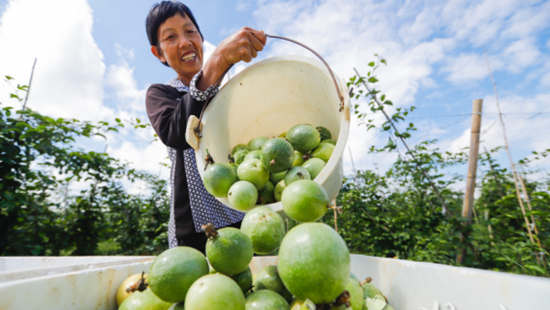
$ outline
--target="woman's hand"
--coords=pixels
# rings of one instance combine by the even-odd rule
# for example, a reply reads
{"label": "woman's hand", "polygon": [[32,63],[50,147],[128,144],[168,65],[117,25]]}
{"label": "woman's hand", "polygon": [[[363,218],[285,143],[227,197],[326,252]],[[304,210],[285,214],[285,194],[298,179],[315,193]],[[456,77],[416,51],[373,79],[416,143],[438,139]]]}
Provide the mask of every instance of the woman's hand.
{"label": "woman's hand", "polygon": [[214,84],[229,67],[241,61],[249,62],[256,57],[258,52],[263,50],[266,43],[267,38],[263,31],[259,31],[248,27],[244,27],[220,43],[203,67],[203,72],[201,77],[198,82],[197,86],[199,90],[205,90],[210,86]]}

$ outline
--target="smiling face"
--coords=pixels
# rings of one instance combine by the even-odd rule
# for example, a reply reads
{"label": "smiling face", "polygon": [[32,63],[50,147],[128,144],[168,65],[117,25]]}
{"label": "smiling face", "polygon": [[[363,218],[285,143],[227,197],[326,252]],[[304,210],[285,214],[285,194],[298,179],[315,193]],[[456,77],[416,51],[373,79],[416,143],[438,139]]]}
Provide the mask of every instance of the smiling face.
{"label": "smiling face", "polygon": [[199,32],[191,20],[186,16],[177,14],[167,19],[158,29],[158,35],[160,50],[155,46],[151,46],[151,50],[156,57],[162,62],[166,62],[171,68],[175,70],[180,80],[187,86],[195,74],[201,69],[203,58],[202,38]]}

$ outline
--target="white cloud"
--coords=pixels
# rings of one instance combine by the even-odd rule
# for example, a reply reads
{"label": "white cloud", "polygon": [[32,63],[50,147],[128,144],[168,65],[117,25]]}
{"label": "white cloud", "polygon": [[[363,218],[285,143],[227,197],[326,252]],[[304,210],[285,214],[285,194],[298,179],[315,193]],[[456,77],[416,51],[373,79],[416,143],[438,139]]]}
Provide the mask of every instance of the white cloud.
{"label": "white cloud", "polygon": [[248,5],[245,1],[241,0],[239,0],[237,3],[237,11],[246,11],[248,7]]}
{"label": "white cloud", "polygon": [[541,86],[546,87],[550,87],[550,72],[548,73],[546,73],[541,79]]}
{"label": "white cloud", "polygon": [[117,54],[120,58],[119,65],[110,65],[104,82],[109,86],[113,88],[116,99],[116,107],[120,110],[135,114],[139,117],[143,117],[145,110],[145,99],[146,89],[139,89],[136,81],[133,75],[135,69],[130,67],[125,58],[133,58],[133,51],[129,50],[126,50],[119,46],[117,46]]}
{"label": "white cloud", "polygon": [[[28,103],[28,107],[55,117],[72,117],[85,120],[101,120],[113,113],[102,105],[103,95],[103,78],[105,70],[102,54],[92,36],[93,17],[91,8],[85,0],[73,0],[69,1],[57,0],[44,1],[40,0],[10,0],[0,19],[0,75],[12,75],[20,84],[27,84],[34,58],[38,57]],[[2,96],[6,96],[6,91],[2,90]]]}
{"label": "white cloud", "polygon": [[541,59],[540,57],[541,53],[536,46],[531,40],[519,40],[510,44],[503,52],[503,56],[507,61],[508,65],[508,69],[512,72],[521,72],[521,70],[527,67],[540,63]]}
{"label": "white cloud", "polygon": [[203,43],[203,47],[204,57],[203,64],[207,62],[208,58],[209,59],[216,47],[216,46],[211,43],[210,42],[205,40]]}
{"label": "white cloud", "polygon": [[509,27],[503,31],[502,36],[520,39],[529,37],[539,32],[550,25],[550,2],[543,2],[536,6],[525,6],[521,8],[510,17],[509,22]]}
{"label": "white cloud", "polygon": [[160,174],[163,177],[168,177],[167,173],[168,171],[165,167],[160,165],[161,161],[166,163],[170,162],[165,158],[168,157],[166,147],[159,141],[148,143],[153,139],[152,131],[143,131],[150,135],[140,143],[136,143],[126,140],[120,141],[116,148],[108,148],[108,153],[112,156],[120,159],[131,164],[131,167],[135,167],[141,170],[143,170],[156,175]]}
{"label": "white cloud", "polygon": [[[442,72],[449,72],[448,80],[455,84],[462,84],[466,82],[471,82],[481,80],[488,76],[489,73],[487,67],[485,56],[482,54],[462,54],[450,60],[449,60],[446,66],[442,68]],[[491,65],[493,71],[499,67],[494,61]]]}

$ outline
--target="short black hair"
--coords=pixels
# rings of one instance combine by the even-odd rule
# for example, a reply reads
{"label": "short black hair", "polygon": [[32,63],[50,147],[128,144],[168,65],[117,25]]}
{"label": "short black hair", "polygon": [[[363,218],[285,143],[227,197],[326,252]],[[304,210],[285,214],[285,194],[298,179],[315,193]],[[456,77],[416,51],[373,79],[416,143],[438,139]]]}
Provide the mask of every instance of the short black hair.
{"label": "short black hair", "polygon": [[[204,41],[204,38],[196,21],[190,9],[182,3],[177,1],[162,1],[153,5],[146,19],[146,30],[149,42],[151,46],[156,46],[160,50],[158,35],[158,30],[163,23],[168,19],[179,13],[182,17],[188,17],[193,23]],[[167,62],[162,64],[168,66]]]}

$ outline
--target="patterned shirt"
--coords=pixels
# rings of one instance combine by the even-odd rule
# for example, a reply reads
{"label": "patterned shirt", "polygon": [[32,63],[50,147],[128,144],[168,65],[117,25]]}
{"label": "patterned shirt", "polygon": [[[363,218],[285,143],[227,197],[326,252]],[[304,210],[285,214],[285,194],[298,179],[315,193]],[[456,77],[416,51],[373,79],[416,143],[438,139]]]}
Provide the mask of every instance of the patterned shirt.
{"label": "patterned shirt", "polygon": [[[201,226],[207,223],[213,223],[217,229],[241,222],[245,214],[230,208],[221,203],[214,197],[206,191],[203,183],[197,168],[194,148],[189,148],[183,151],[184,164],[189,196],[190,205],[194,228],[197,233],[203,232]],[[170,249],[179,245],[176,236],[176,224],[175,215],[174,195],[176,188],[174,188],[176,173],[176,157],[178,151],[174,148],[167,146],[168,154],[172,164],[170,179],[171,188],[170,207],[170,219],[168,229],[168,236]],[[205,92],[201,91],[196,87],[196,83],[203,71],[199,71],[193,78],[189,87],[185,86],[179,79],[175,78],[170,81],[168,85],[176,88],[179,93],[190,93],[191,97],[197,101],[204,102],[211,91],[213,96],[218,93],[218,88],[209,87]]]}

